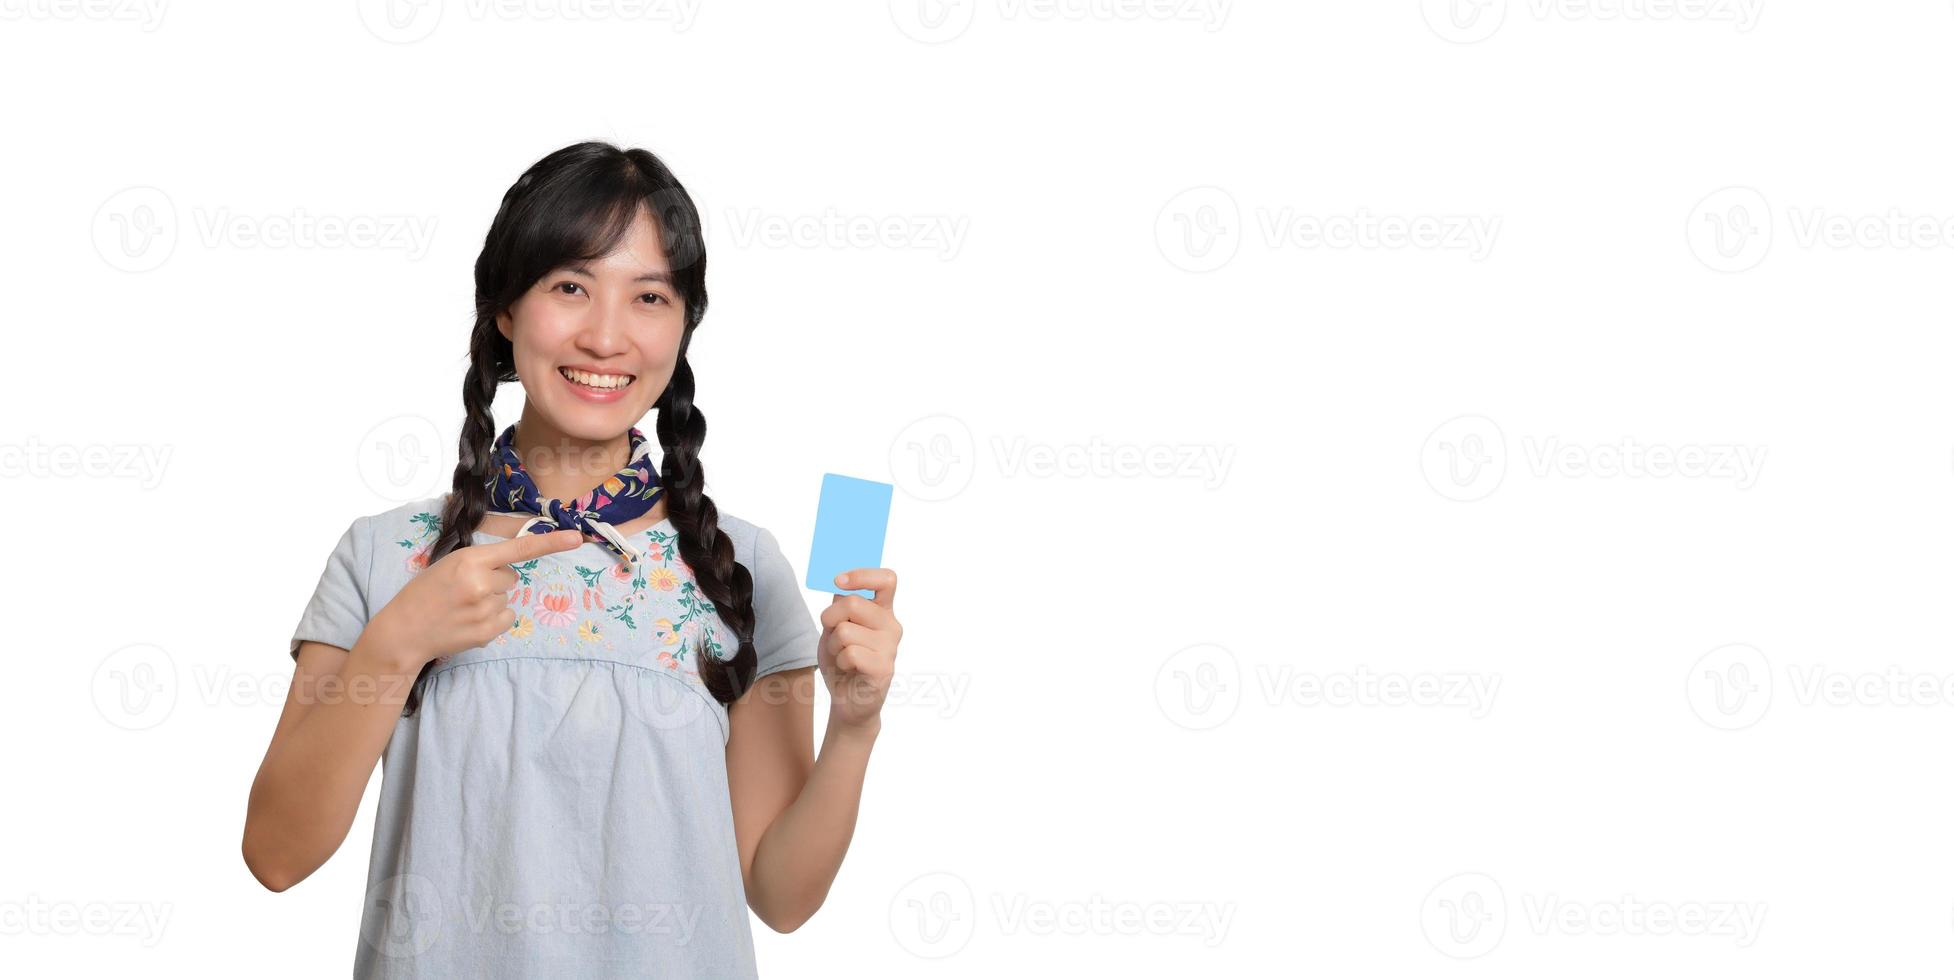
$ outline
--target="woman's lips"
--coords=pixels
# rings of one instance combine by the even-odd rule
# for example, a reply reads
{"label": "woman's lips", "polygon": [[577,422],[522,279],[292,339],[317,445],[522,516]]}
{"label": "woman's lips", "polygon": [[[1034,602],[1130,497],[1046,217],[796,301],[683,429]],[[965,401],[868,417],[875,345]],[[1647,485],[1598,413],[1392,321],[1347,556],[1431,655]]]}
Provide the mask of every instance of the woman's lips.
{"label": "woman's lips", "polygon": [[[557,372],[572,392],[580,398],[595,403],[610,403],[621,399],[635,383],[636,377],[628,375],[608,375],[604,377],[629,379],[612,387],[600,387],[585,383],[572,377],[574,369],[559,368]],[[593,374],[594,372],[578,372],[577,374]]]}

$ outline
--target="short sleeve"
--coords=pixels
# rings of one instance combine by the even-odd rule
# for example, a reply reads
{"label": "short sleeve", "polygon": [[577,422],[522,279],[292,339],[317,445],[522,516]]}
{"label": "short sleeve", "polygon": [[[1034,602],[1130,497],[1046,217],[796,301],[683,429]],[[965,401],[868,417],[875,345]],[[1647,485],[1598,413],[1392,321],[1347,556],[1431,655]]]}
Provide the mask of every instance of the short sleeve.
{"label": "short sleeve", "polygon": [[341,536],[327,560],[314,592],[305,608],[291,639],[290,656],[296,659],[300,642],[311,640],[350,650],[367,623],[371,549],[369,518],[362,517],[355,520]]}
{"label": "short sleeve", "polygon": [[819,634],[817,622],[802,598],[800,584],[773,535],[766,528],[758,528],[749,571],[753,579],[753,599],[755,619],[754,643],[757,656],[756,679],[778,671],[816,665]]}

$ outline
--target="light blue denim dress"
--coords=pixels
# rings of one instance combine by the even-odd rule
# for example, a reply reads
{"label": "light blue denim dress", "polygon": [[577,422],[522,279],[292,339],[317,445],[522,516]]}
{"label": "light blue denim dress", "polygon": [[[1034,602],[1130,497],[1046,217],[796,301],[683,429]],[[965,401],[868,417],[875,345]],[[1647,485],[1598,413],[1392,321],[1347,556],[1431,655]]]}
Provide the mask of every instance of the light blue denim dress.
{"label": "light blue denim dress", "polygon": [[[416,714],[399,719],[387,747],[354,974],[355,978],[645,977],[754,978],[756,969],[725,768],[728,714],[697,677],[700,656],[732,657],[738,641],[701,592],[678,551],[675,529],[668,520],[629,537],[641,560],[625,565],[595,542],[518,566],[520,581],[508,599],[521,618],[497,641],[436,662]],[[350,649],[365,625],[426,563],[444,500],[433,498],[355,520],[339,539],[292,638],[292,656],[306,639]],[[818,627],[771,532],[724,513],[718,523],[752,576],[759,675],[816,664]],[[501,540],[478,531],[476,543]]]}

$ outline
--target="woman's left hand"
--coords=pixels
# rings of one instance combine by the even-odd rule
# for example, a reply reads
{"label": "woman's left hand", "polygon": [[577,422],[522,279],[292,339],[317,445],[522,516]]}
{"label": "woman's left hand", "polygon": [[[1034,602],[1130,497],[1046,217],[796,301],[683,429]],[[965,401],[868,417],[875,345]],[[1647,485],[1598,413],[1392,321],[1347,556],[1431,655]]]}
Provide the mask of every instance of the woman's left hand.
{"label": "woman's left hand", "polygon": [[838,594],[819,619],[824,629],[818,647],[819,667],[831,695],[829,725],[871,730],[879,727],[880,713],[889,689],[902,628],[893,611],[897,579],[895,571],[882,567],[849,570],[835,577],[837,588],[870,590],[874,595],[873,601],[856,595]]}

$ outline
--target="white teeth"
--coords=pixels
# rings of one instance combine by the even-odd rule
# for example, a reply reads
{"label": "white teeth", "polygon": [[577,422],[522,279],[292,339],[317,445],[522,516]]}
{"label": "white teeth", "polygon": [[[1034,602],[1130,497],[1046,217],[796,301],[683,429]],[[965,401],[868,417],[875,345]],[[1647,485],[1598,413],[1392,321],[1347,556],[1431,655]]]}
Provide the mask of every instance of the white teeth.
{"label": "white teeth", "polygon": [[634,380],[634,376],[620,375],[595,374],[568,368],[559,368],[559,372],[568,379],[588,387],[603,389],[615,389],[624,387]]}

